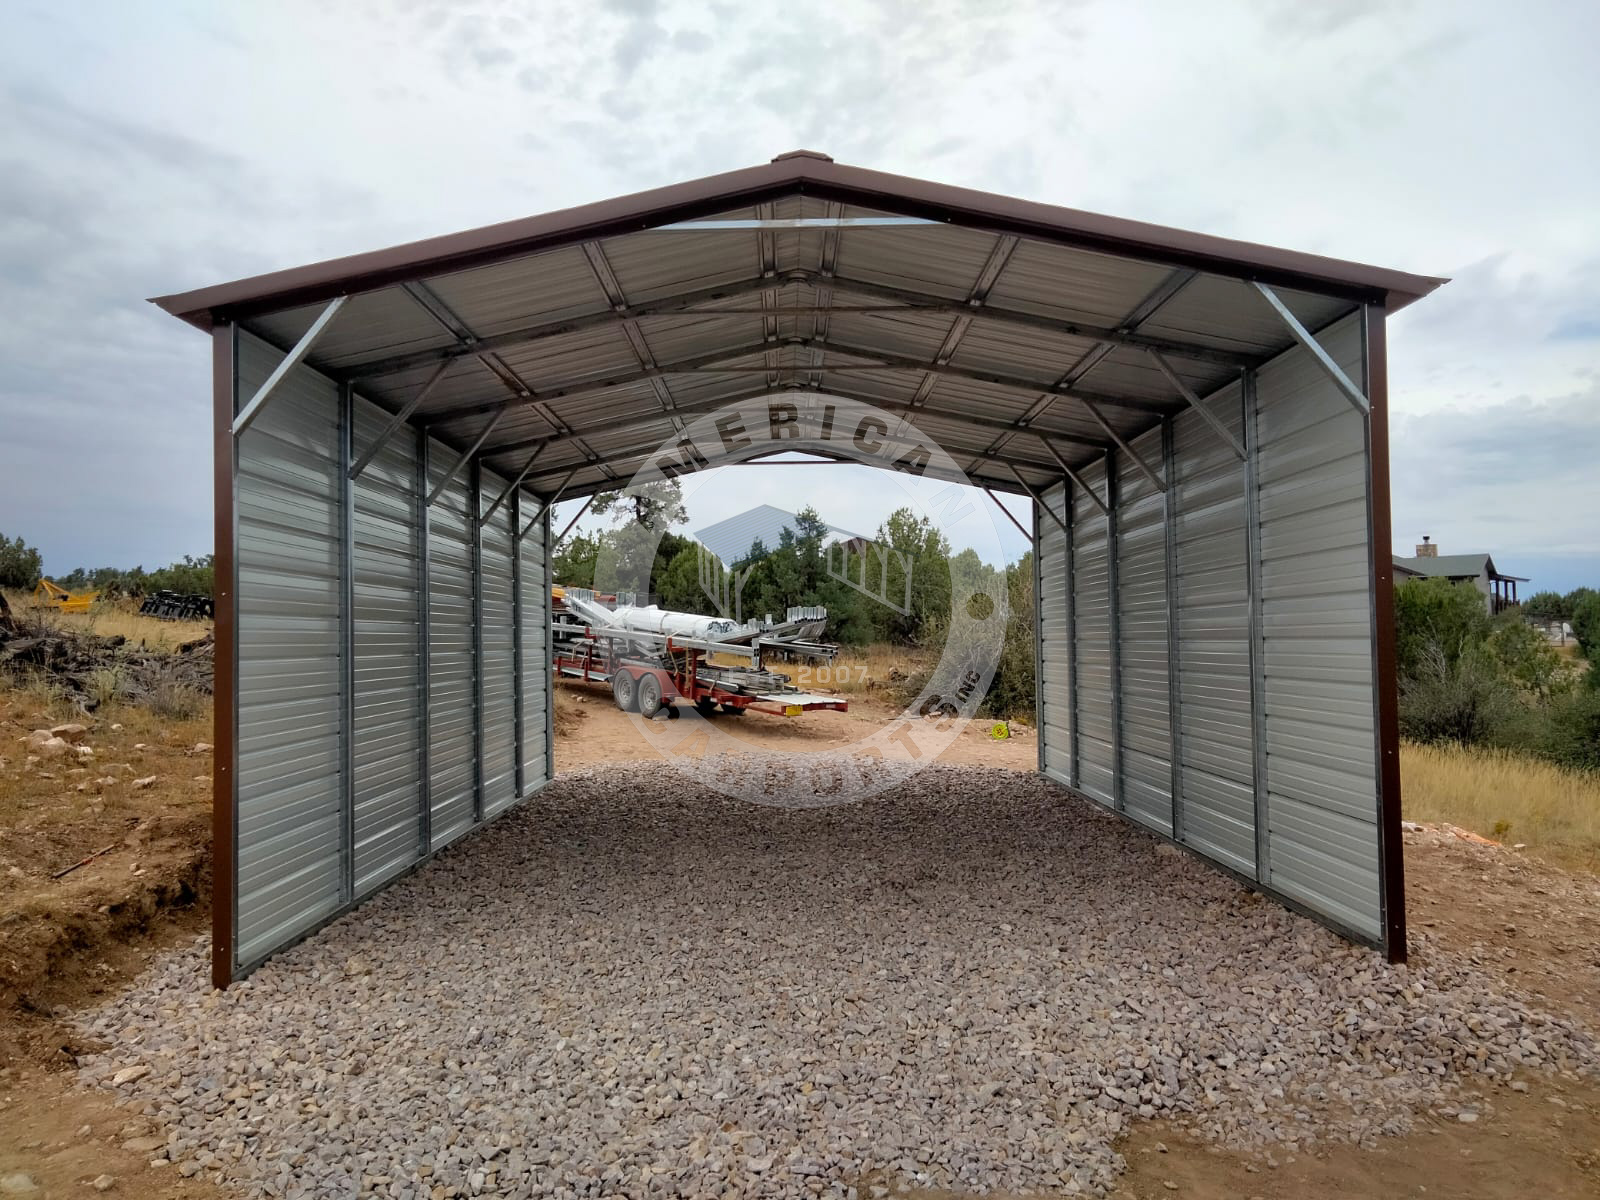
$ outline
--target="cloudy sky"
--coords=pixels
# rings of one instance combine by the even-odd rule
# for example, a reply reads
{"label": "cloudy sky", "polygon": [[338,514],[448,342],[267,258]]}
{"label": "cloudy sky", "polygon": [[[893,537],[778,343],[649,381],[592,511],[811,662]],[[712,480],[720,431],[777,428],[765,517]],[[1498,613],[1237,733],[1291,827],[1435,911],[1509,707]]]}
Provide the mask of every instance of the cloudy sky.
{"label": "cloudy sky", "polygon": [[[85,564],[156,564],[209,548],[208,342],[143,298],[745,166],[804,145],[850,163],[1455,279],[1391,322],[1396,548],[1430,533],[1446,552],[1491,550],[1501,568],[1563,590],[1600,576],[1600,165],[1592,130],[1600,109],[1600,5],[1267,0],[1234,4],[962,0],[782,6],[613,0],[609,3],[104,3],[7,0],[0,62],[0,529],[39,545],[52,572]],[[857,467],[825,475],[790,469],[711,480],[694,490],[691,529],[758,501],[813,502],[834,522],[857,529],[904,501],[894,478]]]}

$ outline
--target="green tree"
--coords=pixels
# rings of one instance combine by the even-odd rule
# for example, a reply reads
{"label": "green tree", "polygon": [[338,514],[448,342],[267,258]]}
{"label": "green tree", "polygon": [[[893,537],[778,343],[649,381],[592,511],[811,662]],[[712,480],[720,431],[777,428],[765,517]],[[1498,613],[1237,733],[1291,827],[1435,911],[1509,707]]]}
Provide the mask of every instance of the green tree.
{"label": "green tree", "polygon": [[1586,598],[1599,594],[1593,587],[1581,586],[1567,593],[1563,599],[1565,607],[1565,617],[1570,620],[1580,602]]}
{"label": "green tree", "polygon": [[26,544],[20,535],[9,540],[0,533],[0,586],[22,589],[31,589],[39,582],[42,572],[42,556],[38,550]]}
{"label": "green tree", "polygon": [[1394,599],[1397,639],[1397,665],[1401,676],[1416,676],[1421,668],[1424,655],[1431,648],[1437,648],[1448,664],[1453,664],[1467,649],[1481,645],[1488,635],[1490,624],[1482,594],[1469,583],[1456,584],[1444,579],[1409,579],[1394,590]]}
{"label": "green tree", "polygon": [[1570,620],[1574,635],[1583,654],[1591,662],[1591,675],[1599,664],[1596,657],[1600,652],[1600,594],[1591,592],[1587,595],[1580,597],[1573,608]]}
{"label": "green tree", "polygon": [[555,549],[552,561],[552,582],[560,585],[585,588],[594,587],[595,567],[601,547],[600,538],[578,533],[571,536]]}
{"label": "green tree", "polygon": [[1520,620],[1499,622],[1488,638],[1488,648],[1504,674],[1528,695],[1542,703],[1547,703],[1555,695],[1570,690],[1573,674],[1571,669],[1542,633]]}
{"label": "green tree", "polygon": [[1570,612],[1562,595],[1553,591],[1546,590],[1534,594],[1522,606],[1524,614],[1530,618],[1541,621],[1560,621],[1568,619]]}

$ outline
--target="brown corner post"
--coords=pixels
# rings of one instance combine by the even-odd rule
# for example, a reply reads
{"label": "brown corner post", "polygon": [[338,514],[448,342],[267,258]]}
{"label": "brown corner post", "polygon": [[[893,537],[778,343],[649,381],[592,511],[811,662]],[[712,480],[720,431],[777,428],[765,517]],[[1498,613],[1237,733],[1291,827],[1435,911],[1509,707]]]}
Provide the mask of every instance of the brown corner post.
{"label": "brown corner post", "polygon": [[1367,390],[1370,407],[1370,544],[1373,561],[1376,707],[1381,808],[1379,816],[1385,949],[1390,962],[1405,963],[1407,954],[1400,772],[1396,633],[1393,600],[1392,527],[1389,445],[1385,311],[1381,305],[1369,304],[1363,307],[1364,337],[1367,356]]}
{"label": "brown corner post", "polygon": [[236,328],[231,322],[220,322],[213,328],[214,503],[214,586],[215,606],[212,843],[212,981],[216,988],[227,988],[233,977],[236,868],[234,849],[236,739],[235,720],[237,627],[236,622],[234,518],[235,472],[235,441],[232,430],[235,411]]}

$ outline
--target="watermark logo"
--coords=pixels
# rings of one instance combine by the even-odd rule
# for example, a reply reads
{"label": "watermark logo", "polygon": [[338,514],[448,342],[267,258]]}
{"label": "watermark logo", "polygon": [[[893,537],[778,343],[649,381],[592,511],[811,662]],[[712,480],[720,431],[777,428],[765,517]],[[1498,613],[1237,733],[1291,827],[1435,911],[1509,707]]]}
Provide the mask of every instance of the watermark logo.
{"label": "watermark logo", "polygon": [[[825,570],[827,575],[903,616],[911,613],[913,561],[910,554],[876,542],[862,539],[857,543],[846,542],[831,544],[826,547]],[[890,572],[891,560],[896,568],[896,580],[904,583],[899,596],[891,595]],[[853,569],[852,564],[859,552],[859,569]],[[869,562],[876,567],[869,579]]]}
{"label": "watermark logo", "polygon": [[710,601],[717,615],[742,623],[742,596],[744,588],[755,571],[755,564],[750,564],[742,570],[724,565],[719,558],[702,544],[696,543],[697,576],[701,591]]}
{"label": "watermark logo", "polygon": [[[931,621],[943,634],[938,660],[921,678],[917,693],[902,709],[842,747],[827,710],[786,718],[814,724],[817,738],[832,743],[825,749],[775,755],[740,736],[741,722],[710,704],[677,700],[678,720],[635,718],[644,737],[663,758],[702,785],[758,804],[812,808],[857,801],[896,784],[932,763],[960,734],[981,703],[998,666],[1008,617],[1003,570],[951,570],[948,607]],[[823,395],[793,395],[742,401],[707,414],[666,442],[644,462],[624,491],[638,494],[663,481],[678,480],[689,498],[705,477],[700,472],[788,451],[885,468],[902,484],[908,506],[949,542],[976,548],[976,563],[1001,561],[999,534],[990,516],[960,486],[967,477],[951,456],[907,419],[865,403]],[[910,554],[877,540],[853,539],[827,546],[823,573],[905,621],[914,610],[913,572],[928,570]],[[603,554],[595,566],[597,591],[646,590],[655,546],[667,531],[665,521],[624,554]],[[743,624],[743,591],[759,564],[728,568],[702,548],[697,562],[698,584],[718,615]],[[742,678],[762,709],[782,714],[795,696],[774,672],[752,670]],[[793,670],[797,683],[821,678],[822,667]],[[830,664],[828,679],[848,678],[848,664]]]}

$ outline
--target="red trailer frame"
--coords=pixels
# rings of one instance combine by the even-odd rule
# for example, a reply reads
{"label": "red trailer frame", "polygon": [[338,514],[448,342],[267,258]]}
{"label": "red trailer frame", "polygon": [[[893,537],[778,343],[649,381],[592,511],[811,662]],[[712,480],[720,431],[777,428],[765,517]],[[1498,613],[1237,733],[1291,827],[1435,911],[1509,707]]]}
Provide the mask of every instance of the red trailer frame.
{"label": "red trailer frame", "polygon": [[[752,710],[782,716],[794,716],[816,710],[848,711],[848,701],[796,691],[790,701],[782,691],[757,695],[733,691],[700,677],[699,670],[704,650],[683,646],[668,636],[664,648],[669,659],[681,654],[687,668],[680,671],[615,654],[609,649],[615,637],[604,631],[599,638],[588,628],[582,655],[557,651],[552,661],[556,676],[581,678],[584,682],[612,683],[615,695],[615,675],[625,672],[633,683],[629,693],[636,696],[640,679],[652,675],[659,685],[663,711],[671,717],[678,715],[672,701],[685,700],[705,712],[708,706],[717,706],[733,716]],[[602,643],[608,649],[595,653]]]}

